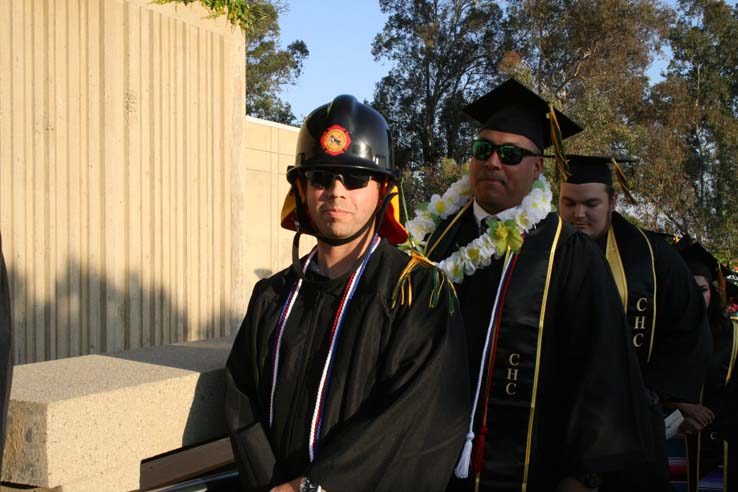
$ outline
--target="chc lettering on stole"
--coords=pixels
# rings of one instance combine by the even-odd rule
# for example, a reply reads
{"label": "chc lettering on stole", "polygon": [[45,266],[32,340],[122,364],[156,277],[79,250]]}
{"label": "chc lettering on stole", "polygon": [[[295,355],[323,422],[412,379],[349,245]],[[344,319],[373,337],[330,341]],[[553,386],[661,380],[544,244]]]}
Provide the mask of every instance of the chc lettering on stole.
{"label": "chc lettering on stole", "polygon": [[518,368],[520,361],[520,354],[516,353],[512,353],[508,358],[508,365],[507,369],[505,391],[509,396],[513,396],[517,394],[518,378]]}
{"label": "chc lettering on stole", "polygon": [[[646,326],[646,314],[637,314],[635,317],[633,343],[636,348],[642,347],[644,342]],[[643,297],[636,302],[636,309],[637,313],[643,313],[648,309],[647,298]]]}

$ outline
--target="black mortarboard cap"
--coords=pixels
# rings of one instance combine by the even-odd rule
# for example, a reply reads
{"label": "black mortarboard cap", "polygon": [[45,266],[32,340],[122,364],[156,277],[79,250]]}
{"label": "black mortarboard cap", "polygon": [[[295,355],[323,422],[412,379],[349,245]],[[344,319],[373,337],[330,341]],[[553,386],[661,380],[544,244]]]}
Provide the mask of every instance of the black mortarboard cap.
{"label": "black mortarboard cap", "polygon": [[628,184],[623,171],[619,164],[629,162],[635,162],[631,159],[596,156],[589,156],[568,154],[566,157],[570,174],[565,181],[573,184],[596,183],[602,183],[609,186],[613,186],[613,172],[610,166],[611,163],[614,167],[616,177],[622,191],[630,202],[635,204],[637,200],[630,194],[630,188]]}
{"label": "black mortarboard cap", "polygon": [[710,283],[717,278],[720,271],[718,260],[705,249],[700,243],[695,241],[686,235],[675,245],[690,269],[693,275],[698,275],[707,278]]}
{"label": "black mortarboard cap", "polygon": [[602,183],[612,186],[613,182],[611,166],[613,162],[617,163],[634,162],[633,160],[599,156],[589,156],[568,154],[566,157],[568,161],[571,174],[566,182],[575,184],[592,183]]}
{"label": "black mortarboard cap", "polygon": [[566,157],[568,161],[571,174],[568,178],[567,183],[577,184],[594,183],[601,183],[613,186],[612,171],[610,167],[611,161],[610,157],[589,156],[568,154]]}
{"label": "black mortarboard cap", "polygon": [[[549,113],[552,108],[547,101],[514,79],[510,79],[468,105],[464,108],[464,112],[482,125],[482,128],[522,135],[530,139],[542,150],[555,143]],[[560,132],[560,139],[562,140],[582,131],[583,129],[560,111],[553,109]]]}

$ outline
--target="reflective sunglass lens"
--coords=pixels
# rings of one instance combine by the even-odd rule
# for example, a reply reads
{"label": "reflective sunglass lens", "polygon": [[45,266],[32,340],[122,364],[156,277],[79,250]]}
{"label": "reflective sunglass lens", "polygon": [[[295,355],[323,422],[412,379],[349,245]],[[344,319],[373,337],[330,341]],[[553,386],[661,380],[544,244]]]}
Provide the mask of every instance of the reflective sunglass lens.
{"label": "reflective sunglass lens", "polygon": [[311,185],[317,188],[330,188],[335,180],[338,179],[342,182],[345,188],[351,190],[366,187],[371,178],[371,174],[358,172],[350,173],[338,173],[330,171],[321,170],[307,171],[306,176]]}
{"label": "reflective sunglass lens", "polygon": [[342,175],[342,180],[345,187],[350,190],[355,189],[366,187],[371,178],[370,174],[360,173],[356,173],[354,174],[348,174]]}
{"label": "reflective sunglass lens", "polygon": [[503,163],[515,165],[520,163],[523,157],[523,149],[512,145],[502,145],[498,147],[498,155],[500,159]]}
{"label": "reflective sunglass lens", "polygon": [[486,140],[475,140],[472,144],[472,155],[479,160],[488,160],[496,150],[499,159],[503,164],[514,165],[519,164],[524,156],[529,155],[535,155],[531,152],[511,144],[496,145]]}
{"label": "reflective sunglass lens", "polygon": [[489,142],[484,141],[480,140],[475,140],[472,145],[472,155],[476,158],[482,160],[486,160],[491,156],[494,151],[494,146]]}

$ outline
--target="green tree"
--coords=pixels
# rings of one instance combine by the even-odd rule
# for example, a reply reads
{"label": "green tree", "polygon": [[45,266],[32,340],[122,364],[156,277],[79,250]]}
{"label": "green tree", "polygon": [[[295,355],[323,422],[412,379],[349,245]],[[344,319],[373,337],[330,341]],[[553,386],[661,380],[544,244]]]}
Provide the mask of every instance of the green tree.
{"label": "green tree", "polygon": [[212,17],[218,17],[224,14],[232,25],[239,27],[248,35],[263,18],[266,14],[264,10],[269,5],[269,1],[257,2],[246,0],[154,0],[155,4],[178,3],[186,5],[198,1],[207,9],[211,12]]}
{"label": "green tree", "polygon": [[683,233],[687,233],[705,243],[708,248],[725,257],[734,258],[738,256],[738,127],[738,7],[730,7],[724,1],[710,0],[684,0],[679,2],[679,15],[671,30],[669,38],[673,56],[668,68],[665,80],[654,88],[651,100],[651,125],[662,133],[664,144],[657,150],[664,152],[667,142],[672,142],[668,172],[682,180],[683,186],[682,196],[688,198],[675,200],[673,196],[658,195],[659,210],[667,220]]}
{"label": "green tree", "polygon": [[667,31],[670,10],[660,8],[656,0],[516,0],[509,3],[505,26],[507,49],[516,54],[517,65],[500,67],[505,71],[526,81],[538,92],[576,119],[587,130],[567,143],[567,150],[585,153],[608,153],[631,150],[638,133],[637,122],[644,108],[643,96],[648,87],[647,70]]}
{"label": "green tree", "polygon": [[397,161],[403,166],[415,169],[425,166],[438,166],[444,157],[451,157],[460,163],[468,153],[466,144],[469,136],[469,123],[462,119],[461,108],[471,96],[492,85],[490,76],[498,62],[499,55],[496,48],[500,45],[502,33],[499,27],[502,13],[496,2],[489,0],[379,0],[381,12],[390,15],[382,31],[375,37],[372,50],[376,60],[386,59],[392,62],[394,69],[376,85],[373,105],[385,115],[394,131]]}
{"label": "green tree", "polygon": [[[402,169],[402,188],[408,215],[407,219],[413,219],[416,207],[421,204],[428,202],[433,194],[441,194],[454,182],[461,178],[463,172],[466,166],[460,166],[455,160],[448,158],[443,158],[439,166],[424,166],[415,170],[408,168]],[[407,220],[406,219],[403,212],[403,221]]]}
{"label": "green tree", "polygon": [[293,84],[301,73],[303,63],[309,54],[307,46],[301,39],[290,43],[286,49],[280,49],[279,44],[280,29],[278,22],[279,14],[285,7],[273,1],[269,7],[264,7],[264,14],[261,20],[252,31],[252,35],[246,39],[246,110],[249,115],[286,124],[296,124],[290,104],[281,100],[279,96],[284,86]]}

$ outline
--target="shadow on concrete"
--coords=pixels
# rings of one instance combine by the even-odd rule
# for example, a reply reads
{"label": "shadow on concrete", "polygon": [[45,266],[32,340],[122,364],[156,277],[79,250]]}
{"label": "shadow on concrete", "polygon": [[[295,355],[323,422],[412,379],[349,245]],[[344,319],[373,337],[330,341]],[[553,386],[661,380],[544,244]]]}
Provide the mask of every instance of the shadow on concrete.
{"label": "shadow on concrete", "polygon": [[262,279],[270,277],[273,273],[271,269],[255,269],[254,272],[256,276],[260,279]]}
{"label": "shadow on concrete", "polygon": [[[185,309],[178,307],[174,295],[161,285],[146,287],[139,272],[128,272],[122,282],[112,283],[105,276],[84,267],[76,260],[70,259],[47,292],[48,300],[41,303],[34,302],[31,282],[12,268],[8,271],[16,346],[14,357],[22,363],[56,359],[92,354],[197,372],[199,376],[192,398],[186,425],[181,437],[181,446],[189,446],[227,435],[223,406],[224,394],[224,365],[243,315],[222,307],[199,321],[192,320]],[[212,339],[185,343],[189,337],[208,337]],[[133,323],[139,328],[130,330]]]}
{"label": "shadow on concrete", "polygon": [[[50,300],[39,304],[34,303],[28,281],[12,269],[8,272],[14,316],[17,348],[14,354],[22,363],[100,353],[108,357],[180,369],[199,373],[181,443],[184,449],[227,436],[224,411],[224,367],[236,334],[246,310],[246,305],[237,313],[223,307],[198,322],[192,321],[186,310],[176,305],[176,296],[160,285],[147,288],[138,272],[128,272],[122,282],[109,282],[105,276],[84,267],[71,258],[46,294]],[[273,274],[270,269],[255,269],[254,273],[261,279]],[[192,336],[209,339],[185,343]],[[132,324],[141,328],[131,331]]]}
{"label": "shadow on concrete", "polygon": [[28,280],[13,269],[8,269],[16,346],[14,356],[17,364],[92,354],[100,354],[186,341],[191,338],[217,338],[236,332],[247,306],[237,313],[231,311],[223,305],[201,321],[192,320],[186,309],[179,306],[175,294],[159,284],[149,288],[144,285],[139,272],[128,272],[118,286],[109,281],[106,277],[81,265],[76,259],[70,258],[46,295],[49,300],[41,303],[35,302]]}

